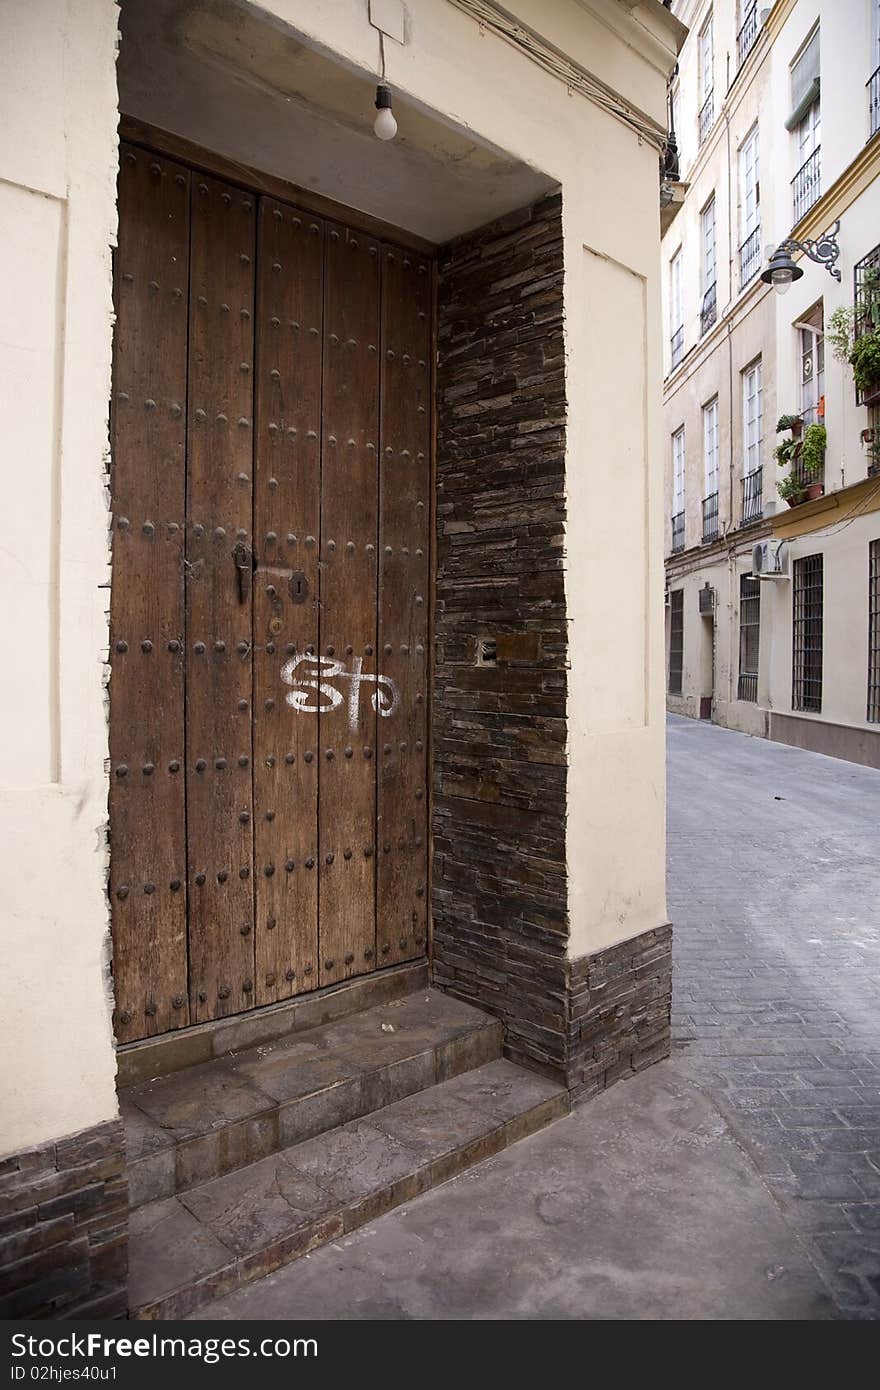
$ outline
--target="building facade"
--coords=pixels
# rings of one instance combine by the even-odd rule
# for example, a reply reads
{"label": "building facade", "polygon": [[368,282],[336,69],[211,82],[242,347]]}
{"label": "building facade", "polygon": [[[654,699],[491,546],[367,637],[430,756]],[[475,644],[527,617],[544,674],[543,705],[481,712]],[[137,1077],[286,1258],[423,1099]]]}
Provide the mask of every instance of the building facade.
{"label": "building facade", "polygon": [[[673,6],[690,30],[671,89],[682,184],[668,213],[663,241],[665,359],[667,703],[670,710],[831,754],[880,765],[877,554],[880,535],[880,420],[870,387],[859,391],[847,353],[880,326],[873,293],[880,261],[880,7],[875,1],[744,3],[688,3]],[[828,261],[793,252],[798,276],[781,295],[761,278],[774,249],[789,237],[815,248],[827,231],[835,234]],[[755,577],[754,547],[764,541],[764,579]]]}
{"label": "building facade", "polygon": [[[7,729],[0,780],[5,960],[0,1003],[1,1311],[12,1317],[178,1313],[343,1231],[343,1214],[293,1227],[294,1205],[260,1207],[283,1222],[253,1251],[197,1226],[193,1185],[271,1157],[290,1135],[291,1115],[224,1071],[225,1057],[400,995],[418,1010],[427,980],[488,1016],[478,1043],[434,1063],[425,1043],[382,1077],[399,1095],[471,1066],[502,1029],[507,1062],[554,1081],[545,1119],[668,1051],[671,935],[664,900],[661,377],[658,164],[666,143],[666,85],[685,31],[659,0],[524,0],[507,9],[479,0],[342,0],[334,5],[157,0],[36,0],[1,7],[0,143],[5,455],[10,461],[3,567],[10,640],[28,660],[6,662],[0,701]],[[317,1097],[350,1106],[309,1133],[387,1103],[358,1059]],[[422,1189],[435,1168],[420,1167],[344,1217],[359,1221]],[[391,89],[398,138],[376,139],[374,101],[382,81]],[[170,1283],[160,1291],[150,1250],[172,1251]],[[138,1238],[139,1292],[127,1292],[128,1240]],[[130,1092],[160,1076],[168,1108],[155,1120],[157,1093]],[[507,1140],[496,1123],[469,1162]],[[620,512],[636,519],[622,538],[605,521]],[[620,575],[613,608],[603,577]]]}

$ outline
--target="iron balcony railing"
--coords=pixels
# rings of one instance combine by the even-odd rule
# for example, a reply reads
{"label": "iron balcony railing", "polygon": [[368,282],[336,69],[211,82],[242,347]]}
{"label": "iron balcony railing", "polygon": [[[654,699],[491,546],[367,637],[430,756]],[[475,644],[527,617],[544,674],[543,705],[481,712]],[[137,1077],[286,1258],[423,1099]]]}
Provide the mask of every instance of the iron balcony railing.
{"label": "iron balcony railing", "polygon": [[704,498],[702,505],[702,511],[703,531],[702,538],[705,543],[715,540],[718,536],[718,510],[719,495],[717,491]]}
{"label": "iron balcony railing", "polygon": [[714,90],[710,90],[705,99],[699,113],[698,123],[699,133],[699,144],[702,145],[707,137],[714,120]]}
{"label": "iron balcony railing", "polygon": [[870,78],[867,85],[869,109],[869,138],[874,136],[880,129],[880,67],[878,67]]}
{"label": "iron balcony railing", "polygon": [[684,549],[685,543],[685,512],[681,511],[671,517],[672,553],[677,553]]}
{"label": "iron balcony railing", "polygon": [[737,36],[737,67],[741,68],[756,40],[758,31],[758,11],[757,0],[754,1],[745,12],[743,22]]}
{"label": "iron balcony railing", "polygon": [[683,325],[671,335],[671,368],[674,369],[682,361],[683,355],[684,333]]}
{"label": "iron balcony railing", "polygon": [[821,171],[821,150],[818,145],[795,175],[791,182],[793,202],[793,223],[796,225],[806,213],[816,202],[820,195]]}
{"label": "iron balcony railing", "polygon": [[742,523],[745,525],[761,518],[763,510],[763,488],[762,467],[758,466],[754,471],[743,476],[742,481]]}
{"label": "iron balcony railing", "polygon": [[760,226],[757,226],[741,245],[739,253],[740,265],[740,285],[743,289],[754,277],[758,273],[761,263]]}
{"label": "iron balcony railing", "polygon": [[701,335],[705,334],[716,322],[717,312],[716,284],[712,283],[704,294],[700,317]]}
{"label": "iron balcony railing", "polygon": [[[816,471],[806,471],[802,461],[802,456],[799,452],[792,461],[790,469],[790,476],[794,479],[805,489],[809,486],[820,485],[824,487],[824,464]],[[807,418],[807,424],[811,423]]]}

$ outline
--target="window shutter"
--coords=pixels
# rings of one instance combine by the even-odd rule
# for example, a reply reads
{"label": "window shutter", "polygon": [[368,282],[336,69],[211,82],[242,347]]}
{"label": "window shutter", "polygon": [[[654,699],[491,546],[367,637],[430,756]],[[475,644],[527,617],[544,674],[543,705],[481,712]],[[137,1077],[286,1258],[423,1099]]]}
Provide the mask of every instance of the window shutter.
{"label": "window shutter", "polygon": [[819,100],[820,90],[820,30],[817,28],[793,68],[791,74],[791,86],[792,112],[785,124],[787,130],[791,131],[795,129],[815,102]]}

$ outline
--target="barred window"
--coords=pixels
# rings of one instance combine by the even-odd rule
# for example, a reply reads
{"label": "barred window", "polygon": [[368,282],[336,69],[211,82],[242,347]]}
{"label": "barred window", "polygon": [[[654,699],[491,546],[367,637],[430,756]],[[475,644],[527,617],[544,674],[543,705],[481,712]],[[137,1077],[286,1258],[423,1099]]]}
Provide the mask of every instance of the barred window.
{"label": "barred window", "polygon": [[752,576],[744,574],[740,576],[739,637],[739,674],[737,698],[742,701],[757,702],[757,690],[760,625],[760,581]]}
{"label": "barred window", "polygon": [[870,722],[880,722],[880,539],[872,541],[869,548],[869,609],[867,718]]}
{"label": "barred window", "polygon": [[823,554],[815,554],[795,560],[793,571],[793,667],[792,708],[797,711],[820,713],[822,706],[823,654]]}
{"label": "barred window", "polygon": [[669,661],[669,694],[682,694],[683,652],[684,620],[684,591],[680,589],[670,592],[670,638]]}

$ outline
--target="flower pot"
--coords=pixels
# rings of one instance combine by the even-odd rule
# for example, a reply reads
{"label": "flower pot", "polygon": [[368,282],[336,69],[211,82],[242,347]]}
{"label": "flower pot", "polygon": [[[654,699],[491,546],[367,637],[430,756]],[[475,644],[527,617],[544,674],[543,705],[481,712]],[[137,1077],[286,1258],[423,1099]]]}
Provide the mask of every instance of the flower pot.
{"label": "flower pot", "polygon": [[791,426],[790,431],[791,434],[794,439],[800,439],[803,432],[803,421],[799,419]]}
{"label": "flower pot", "polygon": [[821,483],[813,483],[806,486],[805,492],[807,501],[815,500],[824,495],[824,485]]}
{"label": "flower pot", "polygon": [[880,381],[872,383],[870,387],[862,391],[862,404],[869,407],[880,405]]}
{"label": "flower pot", "polygon": [[807,496],[806,491],[804,491],[786,499],[789,507],[795,507],[802,504],[806,500]]}

